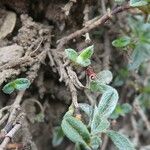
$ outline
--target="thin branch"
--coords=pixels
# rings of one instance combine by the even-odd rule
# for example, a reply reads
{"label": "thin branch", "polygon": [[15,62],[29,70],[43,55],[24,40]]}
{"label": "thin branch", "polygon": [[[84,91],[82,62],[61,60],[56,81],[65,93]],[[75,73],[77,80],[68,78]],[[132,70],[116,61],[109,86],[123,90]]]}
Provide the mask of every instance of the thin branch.
{"label": "thin branch", "polygon": [[16,123],[12,129],[6,134],[4,139],[0,146],[0,150],[4,150],[7,146],[7,145],[14,136],[17,131],[21,128],[23,119],[24,119],[24,115],[25,116],[23,112],[19,117],[18,121]]}
{"label": "thin branch", "polygon": [[[87,21],[89,21],[89,6],[90,5],[86,4],[83,12],[84,13],[84,17],[83,26],[85,26]],[[90,36],[88,32],[86,33],[85,34],[85,41],[87,44],[91,42]]]}
{"label": "thin branch", "polygon": [[76,0],[71,0],[64,6],[65,7],[61,9],[65,12],[66,17],[67,16],[68,16],[70,12],[71,8],[72,7],[75,2],[76,4]]}
{"label": "thin branch", "polygon": [[149,132],[150,130],[150,121],[149,123],[148,119],[143,110],[140,106],[138,99],[135,99],[134,104],[134,106],[137,112],[138,112],[145,124],[147,129],[148,129]]}
{"label": "thin branch", "polygon": [[137,123],[134,116],[131,116],[131,121],[133,129],[134,135],[134,137],[133,142],[135,146],[138,146],[139,140],[139,134],[137,126]]}
{"label": "thin branch", "polygon": [[90,26],[85,26],[85,27],[72,33],[71,34],[66,36],[63,38],[59,40],[59,45],[58,43],[57,49],[63,49],[61,48],[71,40],[84,34],[88,32],[97,27],[100,27],[102,25],[112,17],[109,16],[112,16],[124,11],[125,11],[131,8],[128,3],[127,5],[118,7],[113,10],[109,13],[107,13],[104,15],[102,17],[91,24],[88,25]]}

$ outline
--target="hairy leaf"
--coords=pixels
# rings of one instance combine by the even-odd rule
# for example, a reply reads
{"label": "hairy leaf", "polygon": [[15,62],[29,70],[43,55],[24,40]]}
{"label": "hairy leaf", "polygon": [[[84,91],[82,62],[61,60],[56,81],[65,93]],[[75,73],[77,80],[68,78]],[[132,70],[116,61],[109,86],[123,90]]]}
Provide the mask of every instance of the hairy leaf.
{"label": "hairy leaf", "polygon": [[99,136],[93,136],[91,139],[91,144],[92,150],[97,150],[100,146],[102,143],[102,142]]}
{"label": "hairy leaf", "polygon": [[98,92],[102,93],[106,91],[108,87],[107,85],[101,83],[96,80],[97,81],[91,81],[90,84],[90,90],[94,92]]}
{"label": "hairy leaf", "polygon": [[4,89],[2,89],[4,93],[9,94],[10,94],[15,90],[14,85],[14,84],[15,83],[11,82],[7,84],[2,88]]}
{"label": "hairy leaf", "polygon": [[128,138],[121,134],[117,132],[110,130],[106,132],[106,133],[111,139],[116,146],[119,150],[135,150],[134,146],[133,145]]}
{"label": "hairy leaf", "polygon": [[28,88],[29,88],[30,84],[30,81],[26,78],[19,78],[15,80],[14,81],[15,85],[15,89],[20,90],[24,90]]}
{"label": "hairy leaf", "polygon": [[91,125],[91,132],[93,135],[96,134],[103,132],[108,128],[110,124],[106,118],[102,118],[99,113],[98,108],[95,106],[93,117],[93,119]]}
{"label": "hairy leaf", "polygon": [[112,44],[113,46],[118,48],[125,47],[130,44],[131,40],[130,38],[125,36],[126,37],[121,37],[113,41]]}
{"label": "hairy leaf", "polygon": [[83,59],[82,57],[78,56],[76,62],[77,63],[81,66],[84,67],[86,67],[90,65],[91,63],[90,59]]}
{"label": "hairy leaf", "polygon": [[113,77],[111,72],[108,70],[104,70],[100,72],[97,74],[97,77],[99,82],[105,84],[109,84],[112,80]]}
{"label": "hairy leaf", "polygon": [[138,68],[141,64],[142,63],[150,59],[150,49],[149,51],[150,47],[150,44],[142,43],[141,43],[137,45],[133,52],[131,56],[131,62],[128,67],[129,67],[130,70],[134,70]]}
{"label": "hairy leaf", "polygon": [[148,1],[146,0],[130,0],[130,6],[135,7],[144,6],[148,4]]}
{"label": "hairy leaf", "polygon": [[75,62],[78,56],[77,52],[74,50],[70,48],[69,49],[65,49],[66,56],[67,56],[69,60],[70,58],[70,60]]}
{"label": "hairy leaf", "polygon": [[72,142],[76,143],[80,143],[86,146],[88,146],[88,145],[90,142],[90,134],[87,128],[82,122],[82,121],[79,120],[74,117],[70,116],[66,117],[65,117],[62,122],[61,126],[64,133]]}
{"label": "hairy leaf", "polygon": [[119,96],[118,98],[118,93],[115,89],[111,88],[109,89],[111,90],[108,90],[103,94],[99,103],[98,108],[99,113],[101,116],[102,117],[107,117],[105,118],[109,117],[109,116],[114,110],[117,104],[118,100]]}
{"label": "hairy leaf", "polygon": [[80,53],[79,57],[83,59],[84,60],[90,59],[93,54],[94,50],[94,46],[92,46],[94,45],[90,46],[86,48]]}
{"label": "hairy leaf", "polygon": [[79,106],[83,112],[87,115],[89,115],[87,116],[91,118],[92,116],[93,110],[92,106],[88,105],[90,104],[83,103],[79,103]]}

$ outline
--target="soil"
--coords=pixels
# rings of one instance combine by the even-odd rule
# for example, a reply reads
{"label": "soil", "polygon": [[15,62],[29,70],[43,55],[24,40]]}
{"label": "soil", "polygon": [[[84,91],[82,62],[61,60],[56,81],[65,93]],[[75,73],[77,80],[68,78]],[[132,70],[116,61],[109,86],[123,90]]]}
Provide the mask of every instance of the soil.
{"label": "soil", "polygon": [[[52,145],[52,140],[54,127],[59,126],[64,114],[70,105],[72,100],[72,96],[67,82],[68,74],[65,73],[70,69],[70,72],[73,76],[72,81],[77,88],[78,100],[80,102],[85,102],[90,103],[81,85],[77,82],[77,78],[78,77],[82,84],[86,85],[84,69],[76,67],[72,69],[77,73],[77,77],[75,75],[70,68],[63,70],[63,65],[66,61],[66,57],[62,58],[64,54],[64,48],[58,51],[57,49],[58,41],[59,40],[73,32],[84,27],[85,20],[84,11],[85,5],[89,6],[89,20],[103,12],[100,9],[101,4],[95,0],[79,0],[79,2],[74,3],[69,12],[69,15],[66,15],[65,7],[69,0],[1,0],[0,3],[0,79],[1,89],[7,82],[20,77],[27,77],[32,83],[29,89],[26,90],[23,96],[21,104],[21,109],[25,112],[26,116],[23,126],[12,140],[11,143],[23,143],[23,147],[19,148],[25,150],[29,149],[36,150],[58,150],[62,149],[67,150],[73,150],[74,148],[73,144],[66,138],[65,139],[60,146],[54,147]],[[83,36],[74,39],[68,42],[65,46],[67,48],[69,47],[74,48],[78,51],[93,43],[95,47],[95,52],[92,61],[93,67],[96,72],[106,68],[112,70],[115,74],[118,68],[124,65],[129,60],[123,53],[119,52],[119,53],[110,46],[110,41],[120,33],[115,28],[120,25],[116,20],[120,20],[125,23],[124,16],[124,12],[120,17],[114,17],[111,21],[106,23],[103,27],[94,29],[90,34],[93,42],[85,42],[85,37]],[[0,95],[0,108],[13,104],[17,95],[17,91],[10,95],[6,95],[1,90]],[[127,123],[128,132],[132,137],[131,127]],[[113,3],[107,1],[106,3],[113,8],[115,7]],[[123,123],[121,123],[119,127],[118,123],[114,128],[118,129],[122,127]],[[1,126],[1,130],[6,125],[6,121]],[[100,96],[98,95],[91,95],[96,99]],[[41,111],[43,111],[44,116],[40,116]],[[123,118],[124,123],[127,119],[128,118]],[[109,150],[114,150],[112,146]],[[120,62],[121,59],[126,61]],[[127,97],[126,93],[123,97]],[[6,149],[14,149],[9,147]],[[104,50],[108,49],[107,52]]]}

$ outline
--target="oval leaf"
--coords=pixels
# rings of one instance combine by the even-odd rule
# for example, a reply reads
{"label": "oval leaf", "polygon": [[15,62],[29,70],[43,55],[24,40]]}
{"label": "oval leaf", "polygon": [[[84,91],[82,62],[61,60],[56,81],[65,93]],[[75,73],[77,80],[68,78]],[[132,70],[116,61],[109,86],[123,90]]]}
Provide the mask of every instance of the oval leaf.
{"label": "oval leaf", "polygon": [[141,43],[137,45],[134,50],[131,56],[131,60],[132,60],[130,64],[128,65],[128,69],[131,70],[139,69],[137,68],[144,62],[149,60],[150,58],[150,49],[149,51],[150,45],[145,43],[143,43],[145,44]]}
{"label": "oval leaf", "polygon": [[102,93],[106,91],[107,89],[107,85],[103,84],[99,83],[101,82],[95,81],[91,81],[90,84],[90,90],[94,92],[98,92]]}
{"label": "oval leaf", "polygon": [[100,146],[102,143],[102,142],[99,136],[93,136],[91,139],[91,144],[92,150],[97,150]]}
{"label": "oval leaf", "polygon": [[126,103],[122,105],[123,112],[126,114],[132,111],[132,106],[130,104]]}
{"label": "oval leaf", "polygon": [[104,70],[100,72],[97,74],[98,81],[105,84],[108,84],[112,81],[113,77],[112,73],[108,70]]}
{"label": "oval leaf", "polygon": [[66,56],[69,57],[67,58],[75,62],[78,56],[77,52],[75,50],[68,48],[70,49],[65,49]]}
{"label": "oval leaf", "polygon": [[133,145],[129,140],[128,138],[121,134],[117,132],[110,130],[111,131],[107,131],[106,133],[111,139],[115,145],[119,150],[135,150],[134,146]]}
{"label": "oval leaf", "polygon": [[15,89],[20,90],[24,90],[28,88],[29,88],[30,84],[30,81],[26,78],[21,78],[17,79],[14,81],[15,85]]}
{"label": "oval leaf", "polygon": [[80,57],[84,60],[90,59],[94,52],[94,46],[93,45],[86,48],[80,53],[79,57]]}
{"label": "oval leaf", "polygon": [[118,48],[123,47],[125,47],[130,44],[131,40],[129,37],[122,37],[120,38],[119,38],[113,41],[112,44],[113,46]]}
{"label": "oval leaf", "polygon": [[82,121],[79,120],[74,117],[70,116],[66,117],[65,117],[62,122],[61,126],[64,133],[72,142],[76,143],[80,143],[86,146],[88,146],[88,145],[90,142],[90,134],[87,128],[82,122]]}
{"label": "oval leaf", "polygon": [[98,105],[98,110],[101,116],[102,117],[106,117],[106,118],[110,116],[110,115],[114,110],[117,104],[119,96],[118,98],[118,92],[114,89],[110,87],[110,89],[105,92],[102,96],[100,101]]}
{"label": "oval leaf", "polygon": [[15,83],[11,82],[7,84],[3,87],[3,90],[2,88],[3,92],[7,94],[11,94],[14,90],[14,84]]}
{"label": "oval leaf", "polygon": [[90,59],[85,59],[85,61],[82,57],[78,56],[76,62],[77,63],[81,66],[86,67],[90,65],[91,63]]}
{"label": "oval leaf", "polygon": [[108,129],[110,125],[109,121],[107,119],[103,118],[100,119],[100,117],[98,114],[96,118],[95,116],[95,118],[92,122],[93,125],[91,125],[95,128],[92,129],[92,133],[93,135],[96,134],[101,133],[106,131],[106,129]]}
{"label": "oval leaf", "polygon": [[92,116],[93,109],[92,106],[88,105],[90,104],[83,103],[79,103],[79,106],[82,111],[87,115],[89,115],[87,116],[91,118]]}

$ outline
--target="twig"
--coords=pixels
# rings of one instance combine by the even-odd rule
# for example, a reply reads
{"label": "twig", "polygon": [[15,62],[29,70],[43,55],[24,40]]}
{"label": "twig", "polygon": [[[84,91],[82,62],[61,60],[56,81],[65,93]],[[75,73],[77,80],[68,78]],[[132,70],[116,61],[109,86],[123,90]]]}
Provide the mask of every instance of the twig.
{"label": "twig", "polygon": [[85,88],[84,92],[89,101],[92,106],[95,106],[96,101],[92,98],[92,97],[86,90]]}
{"label": "twig", "polygon": [[104,15],[107,11],[105,4],[105,0],[101,0],[102,11]]}
{"label": "twig", "polygon": [[80,88],[78,89],[84,88],[84,87],[80,81],[79,80],[75,72],[73,71],[71,66],[68,66],[66,67],[69,78],[74,85],[78,88]]}
{"label": "twig", "polygon": [[6,106],[0,109],[0,120],[2,118],[3,114],[4,111],[9,110],[11,106]]}
{"label": "twig", "polygon": [[79,107],[77,99],[77,91],[73,83],[71,82],[69,82],[68,85],[69,86],[72,97],[72,102],[76,109],[80,108]]}
{"label": "twig", "polygon": [[52,56],[51,51],[48,51],[48,55],[50,62],[51,63],[49,63],[51,67],[55,66],[54,60]]}
{"label": "twig", "polygon": [[[85,27],[86,22],[89,21],[89,6],[90,5],[86,4],[83,12],[84,14],[84,20],[83,24]],[[88,32],[86,33],[85,34],[85,41],[87,44],[91,42],[90,36]]]}
{"label": "twig", "polygon": [[1,125],[8,119],[9,115],[9,113],[6,113],[2,118],[0,121],[0,125]]}
{"label": "twig", "polygon": [[5,149],[7,145],[14,136],[17,131],[21,128],[23,119],[24,119],[24,114],[22,113],[19,117],[19,119],[11,130],[5,135],[5,139],[3,141],[0,146],[0,150],[4,150]]}
{"label": "twig", "polygon": [[104,141],[102,147],[101,146],[100,150],[106,150],[109,138],[108,140],[108,136],[105,135],[104,137]]}
{"label": "twig", "polygon": [[69,35],[68,35],[63,38],[59,40],[59,43],[57,47],[58,50],[61,50],[63,46],[71,40],[84,34],[92,30],[93,29],[102,25],[108,20],[110,19],[110,15],[112,16],[124,11],[125,11],[131,8],[128,3],[127,5],[118,7],[111,11],[109,15],[108,13],[102,16],[102,17],[91,24],[90,24],[87,26],[86,26],[83,28],[74,32]]}
{"label": "twig", "polygon": [[131,116],[131,121],[133,129],[134,135],[134,137],[133,142],[135,146],[138,146],[139,140],[139,134],[137,126],[137,123],[134,116]]}
{"label": "twig", "polygon": [[145,124],[147,128],[149,132],[150,130],[150,124],[147,117],[144,112],[140,106],[138,99],[136,98],[134,102],[134,106],[137,112],[138,112],[142,119],[145,123]]}
{"label": "twig", "polygon": [[71,8],[72,7],[75,2],[76,4],[76,0],[69,0],[69,2],[64,6],[65,7],[61,9],[65,12],[65,15],[68,16],[70,12]]}

